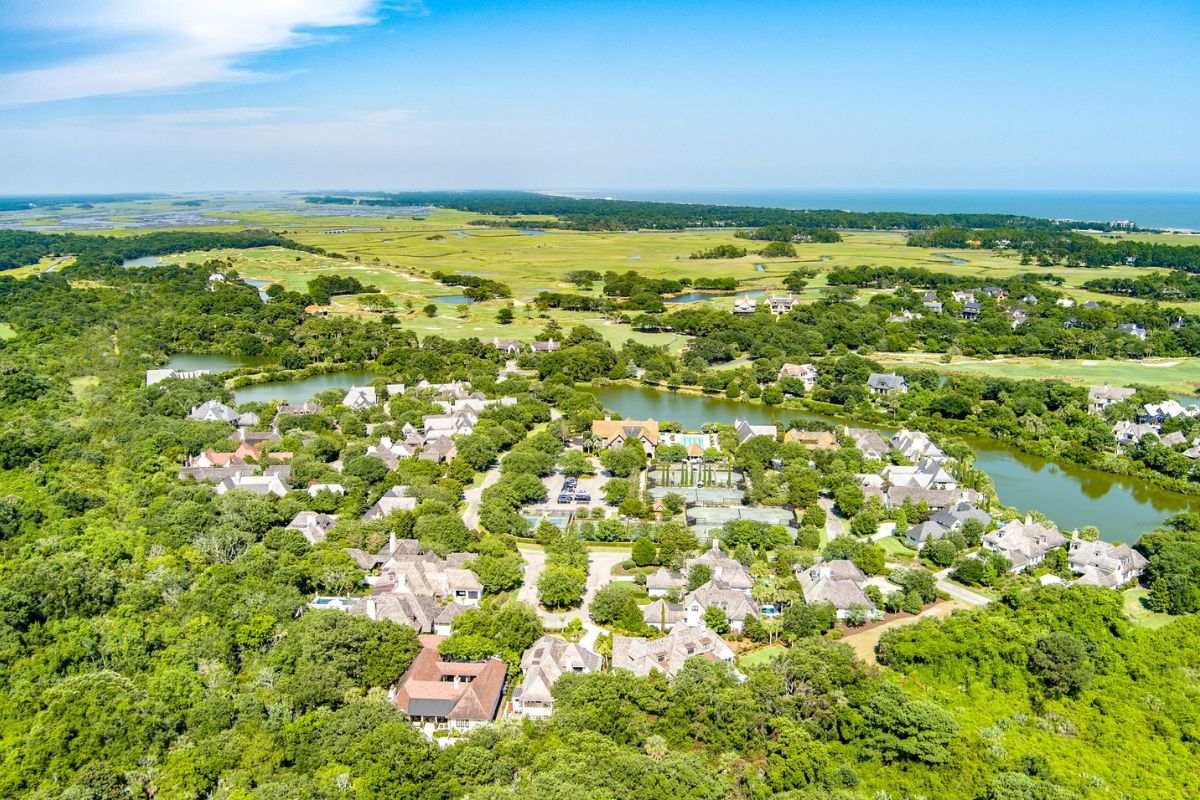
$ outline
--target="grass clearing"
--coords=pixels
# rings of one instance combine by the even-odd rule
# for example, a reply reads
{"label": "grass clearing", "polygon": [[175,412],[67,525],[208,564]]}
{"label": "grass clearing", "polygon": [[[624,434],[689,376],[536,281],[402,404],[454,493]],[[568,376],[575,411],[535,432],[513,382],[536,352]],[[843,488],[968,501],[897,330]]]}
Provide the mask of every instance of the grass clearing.
{"label": "grass clearing", "polygon": [[15,338],[17,334],[16,332],[9,323],[0,322],[0,338],[5,340]]}
{"label": "grass clearing", "polygon": [[788,648],[781,644],[773,644],[752,651],[745,655],[739,656],[738,662],[741,667],[746,668],[757,666],[767,663],[771,659],[786,652]]}
{"label": "grass clearing", "polygon": [[1123,591],[1124,610],[1127,617],[1137,625],[1150,628],[1160,628],[1171,623],[1175,619],[1170,614],[1149,611],[1143,604],[1143,599],[1148,596],[1149,590],[1142,588],[1135,588]]}

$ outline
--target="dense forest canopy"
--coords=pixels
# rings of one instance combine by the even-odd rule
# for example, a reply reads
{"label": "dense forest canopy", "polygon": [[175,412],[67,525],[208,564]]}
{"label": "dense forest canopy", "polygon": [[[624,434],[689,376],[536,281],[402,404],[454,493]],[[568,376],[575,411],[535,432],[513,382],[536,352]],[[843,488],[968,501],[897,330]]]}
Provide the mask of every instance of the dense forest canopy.
{"label": "dense forest canopy", "polygon": [[484,219],[483,224],[529,225],[528,220],[506,219],[519,216],[540,215],[558,217],[556,221],[538,222],[538,226],[585,230],[680,229],[703,227],[746,227],[791,226],[801,232],[805,229],[850,229],[923,230],[951,226],[971,228],[1043,228],[1053,230],[1074,227],[1108,231],[1113,227],[1105,222],[1057,223],[1050,220],[1014,215],[965,213],[959,214],[923,214],[900,212],[857,212],[837,210],[794,210],[775,208],[576,198],[521,192],[477,191],[473,192],[414,192],[369,194],[358,196],[308,196],[305,202],[321,204],[385,206],[430,206],[486,214],[499,219]]}
{"label": "dense forest canopy", "polygon": [[924,232],[909,234],[908,246],[931,248],[994,248],[1009,249],[1021,253],[1023,264],[1035,261],[1044,266],[1054,265],[1095,267],[1126,264],[1142,267],[1165,267],[1200,273],[1200,245],[1172,245],[1126,239],[1110,241],[1070,230],[1059,230],[1034,227],[1006,227],[955,226],[937,228]]}

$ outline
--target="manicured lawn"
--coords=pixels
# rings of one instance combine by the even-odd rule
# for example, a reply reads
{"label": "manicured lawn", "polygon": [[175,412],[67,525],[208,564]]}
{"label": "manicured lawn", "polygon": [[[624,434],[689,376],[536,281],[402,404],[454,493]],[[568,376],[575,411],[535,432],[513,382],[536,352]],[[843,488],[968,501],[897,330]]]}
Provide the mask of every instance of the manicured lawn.
{"label": "manicured lawn", "polygon": [[888,554],[907,559],[913,559],[917,558],[917,551],[905,546],[899,539],[894,536],[889,536],[874,542]]}
{"label": "manicured lawn", "polygon": [[878,353],[871,357],[890,366],[918,366],[951,373],[1020,379],[1055,379],[1084,384],[1098,384],[1107,380],[1114,385],[1144,384],[1179,393],[1192,393],[1200,384],[1200,358],[1189,357],[1136,360],[1057,360],[1029,357],[1000,357],[990,360],[956,357],[948,364],[942,364],[938,354],[896,353]]}
{"label": "manicured lawn", "polygon": [[760,665],[766,663],[772,658],[785,652],[787,648],[780,644],[774,644],[750,652],[738,658],[739,665],[743,667],[750,667]]}
{"label": "manicured lawn", "polygon": [[1175,619],[1171,615],[1149,611],[1141,602],[1149,593],[1148,589],[1136,588],[1123,591],[1124,608],[1126,615],[1136,624],[1151,628],[1159,628],[1171,623]]}

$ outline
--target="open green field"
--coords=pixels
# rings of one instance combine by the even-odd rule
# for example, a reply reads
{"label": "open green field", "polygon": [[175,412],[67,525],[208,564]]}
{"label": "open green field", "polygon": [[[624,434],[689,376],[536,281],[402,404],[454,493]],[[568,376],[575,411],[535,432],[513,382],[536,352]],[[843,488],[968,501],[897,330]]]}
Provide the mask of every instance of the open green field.
{"label": "open green field", "polygon": [[939,354],[897,353],[876,353],[871,358],[890,366],[918,366],[951,373],[1020,379],[1058,379],[1073,383],[1096,384],[1106,381],[1116,385],[1143,384],[1182,394],[1192,394],[1200,385],[1200,358],[1146,359],[1137,361],[1117,360],[1052,360],[1043,358],[1010,356],[986,360],[956,357],[948,364],[942,363]]}
{"label": "open green field", "polygon": [[767,663],[772,658],[783,653],[788,649],[784,645],[776,644],[757,649],[737,659],[740,667],[747,668]]}
{"label": "open green field", "polygon": [[13,338],[17,335],[15,331],[9,323],[0,322],[0,339],[9,339]]}
{"label": "open green field", "polygon": [[1151,628],[1160,628],[1172,622],[1174,618],[1169,614],[1153,612],[1145,608],[1141,601],[1150,593],[1147,589],[1137,588],[1123,591],[1124,610],[1126,615],[1136,624]]}

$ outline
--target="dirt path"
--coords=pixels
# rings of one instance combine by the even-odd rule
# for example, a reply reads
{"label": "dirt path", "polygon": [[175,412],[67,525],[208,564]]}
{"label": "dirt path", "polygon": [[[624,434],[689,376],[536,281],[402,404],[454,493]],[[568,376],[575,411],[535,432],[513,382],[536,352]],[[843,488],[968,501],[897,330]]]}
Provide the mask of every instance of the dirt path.
{"label": "dirt path", "polygon": [[862,632],[849,634],[842,638],[841,642],[851,646],[858,658],[870,664],[876,664],[875,649],[882,635],[888,630],[912,624],[927,618],[946,618],[954,609],[966,606],[954,601],[939,601],[917,616],[899,618],[876,626]]}

